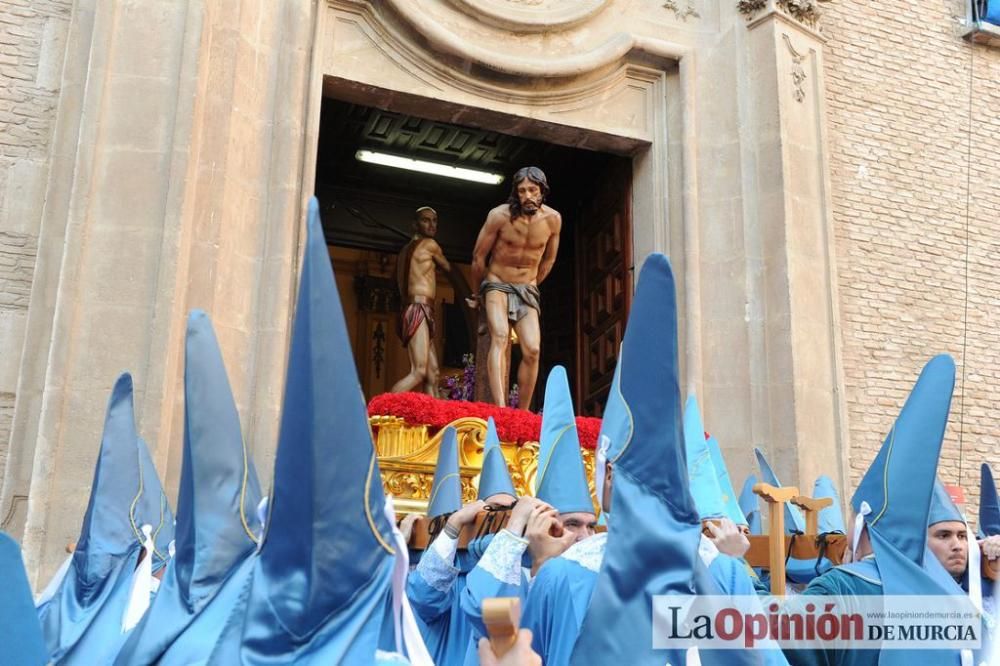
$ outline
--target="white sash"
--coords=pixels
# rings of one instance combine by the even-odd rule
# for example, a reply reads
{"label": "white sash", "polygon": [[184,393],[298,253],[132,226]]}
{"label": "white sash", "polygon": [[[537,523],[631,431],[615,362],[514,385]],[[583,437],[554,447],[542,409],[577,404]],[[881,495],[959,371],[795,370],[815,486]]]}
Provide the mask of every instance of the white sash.
{"label": "white sash", "polygon": [[392,528],[396,553],[392,576],[393,614],[396,646],[397,652],[406,655],[413,666],[433,666],[433,661],[425,645],[405,591],[407,577],[409,570],[409,558],[407,545],[404,537],[396,525],[393,499],[391,495],[386,497],[384,510],[387,519]]}
{"label": "white sash", "polygon": [[152,562],[154,545],[152,538],[152,527],[148,524],[141,526],[144,537],[141,561],[132,574],[130,597],[122,621],[122,633],[128,632],[138,624],[149,607],[152,590]]}

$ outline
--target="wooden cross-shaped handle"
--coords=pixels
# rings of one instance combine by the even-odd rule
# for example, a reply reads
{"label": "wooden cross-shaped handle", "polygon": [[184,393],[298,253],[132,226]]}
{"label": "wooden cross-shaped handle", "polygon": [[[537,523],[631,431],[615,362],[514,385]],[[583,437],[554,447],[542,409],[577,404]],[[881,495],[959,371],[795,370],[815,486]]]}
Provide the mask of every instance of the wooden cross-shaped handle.
{"label": "wooden cross-shaped handle", "polygon": [[766,501],[769,511],[769,566],[772,594],[776,596],[783,596],[785,592],[785,543],[784,504],[800,494],[797,487],[775,487],[769,484],[757,483],[753,488],[753,492]]}
{"label": "wooden cross-shaped handle", "polygon": [[520,621],[520,599],[515,597],[506,597],[504,598],[488,598],[483,601],[482,611],[483,619],[493,651],[499,659],[515,645]]}
{"label": "wooden cross-shaped handle", "polygon": [[813,498],[802,496],[796,496],[790,499],[792,504],[798,507],[804,514],[806,523],[805,530],[807,535],[814,536],[818,534],[818,524],[819,512],[826,507],[831,506],[833,502],[833,498]]}

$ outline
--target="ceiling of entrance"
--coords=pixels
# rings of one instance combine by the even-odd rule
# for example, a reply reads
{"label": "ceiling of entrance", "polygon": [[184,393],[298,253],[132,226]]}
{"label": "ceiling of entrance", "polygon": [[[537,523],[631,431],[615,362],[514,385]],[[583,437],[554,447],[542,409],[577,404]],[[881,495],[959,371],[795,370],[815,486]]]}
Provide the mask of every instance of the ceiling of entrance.
{"label": "ceiling of entrance", "polygon": [[548,145],[512,136],[484,130],[454,125],[352,104],[337,104],[332,106],[328,119],[330,131],[324,136],[337,153],[348,151],[354,146],[374,149],[452,165],[494,171],[506,172],[515,164],[520,164],[527,156],[536,154]]}
{"label": "ceiling of entrance", "polygon": [[[576,211],[610,156],[478,128],[456,125],[329,99],[324,99],[321,115],[316,190],[322,205],[328,238],[331,243],[396,252],[408,234],[413,209],[427,204],[439,211],[439,242],[451,259],[468,263],[479,228],[491,208],[504,202],[510,191],[510,176],[519,168],[533,164],[546,171],[552,191],[549,202],[566,216]],[[429,161],[504,174],[505,181],[497,187],[358,162],[354,154],[362,148]]]}

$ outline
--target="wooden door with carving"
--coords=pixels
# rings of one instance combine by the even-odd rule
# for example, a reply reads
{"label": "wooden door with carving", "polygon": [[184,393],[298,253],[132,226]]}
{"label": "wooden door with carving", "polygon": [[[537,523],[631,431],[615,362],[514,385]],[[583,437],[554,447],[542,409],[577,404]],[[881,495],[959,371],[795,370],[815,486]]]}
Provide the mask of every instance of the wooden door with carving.
{"label": "wooden door with carving", "polygon": [[595,186],[590,203],[585,207],[576,244],[577,290],[578,315],[577,322],[577,391],[577,403],[582,414],[600,417],[610,388],[619,348],[622,341],[631,298],[632,282],[631,223],[631,159],[615,157]]}

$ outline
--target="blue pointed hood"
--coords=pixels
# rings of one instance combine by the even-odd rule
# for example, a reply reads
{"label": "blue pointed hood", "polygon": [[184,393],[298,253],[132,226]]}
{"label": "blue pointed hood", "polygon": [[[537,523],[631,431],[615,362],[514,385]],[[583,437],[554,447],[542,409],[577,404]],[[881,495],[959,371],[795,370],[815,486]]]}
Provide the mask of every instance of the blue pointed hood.
{"label": "blue pointed hood", "polygon": [[[132,377],[124,372],[117,380],[109,398],[100,448],[96,463],[91,492],[77,545],[65,575],[52,597],[38,608],[48,659],[54,661],[93,663],[103,655],[117,650],[123,613],[128,601],[131,579],[141,548],[141,525],[136,524],[136,510],[143,498],[141,475],[141,449],[134,418]],[[156,488],[147,497],[155,497]]]}
{"label": "blue pointed hood", "polygon": [[739,498],[739,504],[742,511],[746,517],[749,528],[751,534],[759,536],[762,532],[760,498],[753,492],[753,488],[758,482],[757,477],[751,473],[746,479],[743,485]]}
{"label": "blue pointed hood", "polygon": [[722,500],[726,510],[726,514],[736,525],[748,526],[747,520],[740,507],[738,497],[733,486],[719,443],[715,437],[710,436],[707,440],[707,444],[718,479],[718,484],[722,494]]}
{"label": "blue pointed hood", "polygon": [[[955,364],[948,355],[933,357],[925,366],[879,452],[861,481],[851,501],[854,511],[862,513],[863,504],[872,510],[863,519],[867,528],[884,595],[951,595],[962,593],[948,573],[926,546],[928,517],[936,479],[937,466],[948,417],[955,378]],[[904,666],[922,662],[927,654],[914,650],[883,650],[879,658],[880,666]],[[934,657],[939,664],[958,657],[958,649]]]}
{"label": "blue pointed hood", "polygon": [[980,501],[979,516],[979,531],[986,536],[1000,535],[1000,500],[989,464],[983,463],[981,469]]}
{"label": "blue pointed hood", "polygon": [[690,491],[694,499],[695,505],[702,520],[726,517],[726,509],[723,499],[723,493],[718,482],[718,476],[713,463],[712,455],[704,435],[705,431],[699,407],[695,397],[692,393],[688,398],[685,409],[683,426]]}
{"label": "blue pointed hood", "polygon": [[154,544],[152,567],[154,574],[165,566],[169,558],[169,543],[174,540],[175,529],[173,513],[145,441],[140,437],[137,442],[140,467],[140,477],[141,497],[132,512],[134,524],[140,528],[144,525],[151,525]]}
{"label": "blue pointed hood", "polygon": [[41,629],[32,598],[19,547],[17,543],[5,533],[0,532],[0,589],[4,590],[0,597],[0,625],[6,640],[0,640],[0,664],[46,664],[46,653]]}
{"label": "blue pointed hood", "polygon": [[517,497],[501,447],[493,418],[491,416],[487,422],[487,430],[477,499],[484,500],[494,494],[504,493],[516,498]]}
{"label": "blue pointed hood", "polygon": [[91,493],[73,559],[78,578],[83,585],[81,601],[98,592],[117,559],[133,550],[141,541],[140,525],[133,524],[132,505],[137,500],[142,501],[140,482],[140,459],[139,438],[135,426],[133,400],[133,382],[130,374],[124,372],[115,383],[108,405],[100,451],[92,483]]}
{"label": "blue pointed hood", "polygon": [[243,442],[239,418],[218,344],[210,320],[204,312],[196,310],[189,315],[187,324],[184,383],[185,399],[184,447],[178,502],[175,554],[146,615],[130,636],[118,657],[118,663],[152,663],[158,660],[197,615],[213,598],[235,568],[254,550],[260,527],[255,511],[261,495],[255,468]]}
{"label": "blue pointed hood", "polygon": [[449,426],[445,430],[441,442],[438,454],[438,458],[426,516],[432,518],[452,513],[462,508],[461,478],[459,472],[459,464],[457,435],[455,429]]}
{"label": "blue pointed hood", "polygon": [[[785,512],[786,534],[801,534],[805,533],[805,522],[804,517],[799,509],[786,501],[785,506]],[[755,454],[757,459],[762,481],[776,487],[780,487],[781,483],[772,469],[760,448],[754,448]]]}
{"label": "blue pointed hood", "polygon": [[815,499],[830,498],[834,501],[830,506],[821,510],[818,517],[818,529],[820,534],[835,533],[846,534],[846,529],[842,512],[839,495],[830,477],[822,475],[815,480],[812,497]]}
{"label": "blue pointed hood", "polygon": [[[851,505],[855,512],[860,512],[862,501],[867,502],[872,511],[865,521],[873,538],[892,545],[894,552],[919,565],[923,562],[927,533],[926,526],[936,478],[936,470],[949,412],[954,383],[955,369],[953,360],[949,356],[941,355],[933,358],[925,366],[877,455],[853,495]],[[876,554],[881,570],[882,562],[877,549]]]}
{"label": "blue pointed hood", "polygon": [[320,222],[317,199],[309,203],[306,242],[292,330],[273,485],[263,543],[253,570],[248,596],[235,612],[244,614],[223,635],[212,659],[217,663],[307,662],[326,663],[365,663],[374,655],[388,604],[394,557],[392,529],[386,514],[379,469],[343,312]]}
{"label": "blue pointed hood", "polygon": [[954,502],[942,483],[936,479],[934,483],[934,487],[928,517],[927,526],[929,527],[937,523],[944,522],[958,522],[967,523],[966,519]]}
{"label": "blue pointed hood", "polygon": [[203,311],[195,310],[188,316],[185,361],[185,415],[184,448],[178,503],[176,555],[174,568],[183,597],[195,611],[209,599],[232,568],[255,548],[261,528],[256,510],[262,494],[255,467],[243,439],[239,417],[220,349],[210,319]]}
{"label": "blue pointed hood", "polygon": [[565,369],[560,365],[551,370],[546,384],[535,496],[554,507],[560,514],[577,512],[594,513],[594,507],[589,490],[580,448],[575,416]]}
{"label": "blue pointed hood", "polygon": [[[701,522],[688,486],[678,371],[677,314],[674,279],[667,257],[653,253],[642,266],[601,428],[600,445],[613,469],[608,539],[600,571],[573,653],[573,665],[620,663],[632,665],[685,663],[684,651],[654,651],[651,647],[652,632],[650,606],[653,594],[718,594],[697,553],[701,537]],[[746,651],[727,652],[728,663],[743,663]]]}

